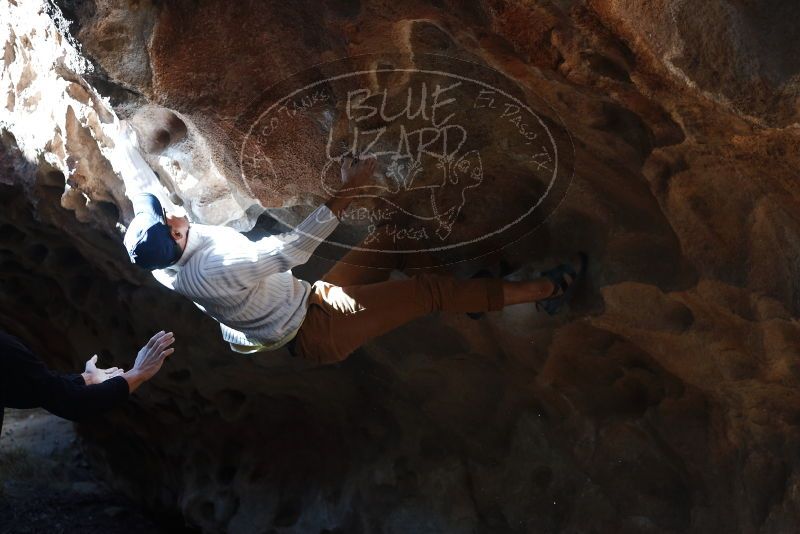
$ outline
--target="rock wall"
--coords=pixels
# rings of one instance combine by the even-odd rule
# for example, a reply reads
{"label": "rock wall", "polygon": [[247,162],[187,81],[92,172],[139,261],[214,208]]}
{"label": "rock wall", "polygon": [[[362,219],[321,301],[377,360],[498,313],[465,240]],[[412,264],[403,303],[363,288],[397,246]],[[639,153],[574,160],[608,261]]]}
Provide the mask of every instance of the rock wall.
{"label": "rock wall", "polygon": [[[109,364],[125,364],[154,330],[174,329],[177,351],[165,370],[124,409],[80,430],[112,481],[153,508],[180,509],[187,522],[210,532],[789,532],[798,522],[800,335],[798,140],[796,5],[784,2],[658,0],[403,2],[329,0],[325,2],[117,1],[58,2],[68,22],[49,3],[1,1],[3,155],[0,221],[0,319],[59,367],[74,368],[95,351]],[[494,256],[524,275],[580,248],[592,257],[589,280],[568,312],[552,319],[520,305],[474,322],[463,315],[433,314],[369,344],[340,365],[312,369],[281,353],[245,358],[227,351],[212,320],[131,267],[119,243],[130,214],[123,165],[114,150],[120,117],[134,125],[143,154],[157,173],[148,181],[198,221],[250,229],[263,210],[319,201],[320,192],[307,188],[315,159],[309,146],[289,163],[296,182],[247,184],[239,170],[240,122],[265,88],[318,63],[377,51],[457,56],[497,70],[527,95],[542,99],[559,115],[574,144],[574,175],[561,205],[539,228]],[[332,265],[320,256],[299,273],[313,279]],[[489,261],[479,259],[455,268],[463,274]]]}

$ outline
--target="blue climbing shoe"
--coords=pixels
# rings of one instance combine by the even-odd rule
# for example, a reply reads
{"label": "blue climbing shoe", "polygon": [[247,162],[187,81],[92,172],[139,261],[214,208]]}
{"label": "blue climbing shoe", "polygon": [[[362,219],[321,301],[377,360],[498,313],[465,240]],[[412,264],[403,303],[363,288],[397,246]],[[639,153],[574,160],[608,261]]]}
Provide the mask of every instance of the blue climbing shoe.
{"label": "blue climbing shoe", "polygon": [[550,297],[536,302],[536,306],[537,310],[544,311],[552,316],[559,312],[563,305],[570,300],[574,293],[577,283],[584,277],[588,262],[588,256],[581,251],[578,255],[578,266],[577,271],[573,265],[569,263],[561,264],[554,268],[541,273],[541,276],[549,279],[554,284],[554,290]]}

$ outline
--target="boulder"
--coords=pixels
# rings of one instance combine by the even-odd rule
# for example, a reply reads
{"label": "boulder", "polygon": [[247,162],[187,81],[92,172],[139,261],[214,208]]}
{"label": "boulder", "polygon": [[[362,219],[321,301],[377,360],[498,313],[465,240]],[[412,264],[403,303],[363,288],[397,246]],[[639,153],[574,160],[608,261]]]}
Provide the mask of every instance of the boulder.
{"label": "boulder", "polygon": [[[79,429],[96,465],[114,485],[155,510],[180,511],[187,523],[208,532],[787,532],[797,529],[799,504],[800,332],[800,204],[797,108],[797,6],[791,2],[572,0],[229,2],[223,0],[154,2],[1,0],[0,132],[0,324],[21,336],[53,367],[72,370],[96,352],[103,364],[127,367],[141,344],[162,327],[176,332],[176,352],[156,379],[142,388],[127,406]],[[214,321],[131,265],[121,244],[134,187],[155,190],[198,222],[259,231],[271,220],[290,226],[328,194],[322,170],[332,159],[326,139],[348,139],[354,125],[341,122],[350,74],[363,67],[363,87],[410,88],[422,71],[432,90],[453,78],[455,64],[463,83],[453,89],[460,100],[485,90],[528,108],[548,157],[559,154],[555,193],[526,224],[497,238],[489,234],[545,194],[547,161],[526,156],[519,116],[460,107],[482,159],[466,155],[428,198],[408,187],[408,174],[356,204],[370,214],[389,205],[406,214],[392,223],[428,233],[422,243],[459,277],[501,264],[523,278],[581,249],[592,258],[587,279],[566,312],[552,318],[518,305],[473,321],[464,315],[441,313],[422,318],[369,343],[340,365],[315,367],[293,360],[284,350],[247,357],[229,351]],[[271,128],[268,110],[311,80],[324,80],[317,97],[283,113],[294,120]],[[131,179],[120,149],[125,131],[153,170]],[[328,247],[295,274],[312,280],[324,273],[344,250]],[[334,236],[348,246],[371,231],[368,219],[346,221]],[[393,122],[377,115],[362,128],[382,128]],[[483,236],[478,247],[455,250],[471,236]],[[440,179],[427,166],[423,184]]]}

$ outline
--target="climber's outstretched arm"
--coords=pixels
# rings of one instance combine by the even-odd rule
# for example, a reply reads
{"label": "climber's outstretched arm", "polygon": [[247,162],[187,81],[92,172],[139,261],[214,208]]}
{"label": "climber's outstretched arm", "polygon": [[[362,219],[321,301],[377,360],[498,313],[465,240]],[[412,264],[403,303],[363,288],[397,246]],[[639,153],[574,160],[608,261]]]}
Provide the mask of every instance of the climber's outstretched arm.
{"label": "climber's outstretched arm", "polygon": [[327,206],[323,205],[312,212],[295,230],[283,234],[268,236],[256,242],[249,242],[244,246],[240,243],[230,247],[227,243],[216,243],[203,262],[203,278],[211,283],[223,282],[225,286],[236,285],[247,287],[269,275],[287,271],[306,262],[320,243],[332,233],[340,222]]}
{"label": "climber's outstretched arm", "polygon": [[[245,247],[228,247],[222,242],[208,255],[203,267],[204,275],[211,279],[228,285],[236,283],[246,287],[270,275],[287,271],[296,266],[306,263],[316,249],[333,231],[339,223],[339,217],[353,199],[334,197],[314,211],[291,232],[269,236]],[[376,158],[368,158],[354,163],[353,158],[345,158],[341,171],[343,188],[361,187],[370,181],[376,168]]]}

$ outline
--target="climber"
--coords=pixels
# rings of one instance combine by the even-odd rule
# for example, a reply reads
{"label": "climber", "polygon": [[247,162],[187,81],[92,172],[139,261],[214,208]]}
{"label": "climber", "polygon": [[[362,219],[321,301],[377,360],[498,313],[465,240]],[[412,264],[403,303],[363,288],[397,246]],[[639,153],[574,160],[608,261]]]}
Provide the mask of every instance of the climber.
{"label": "climber", "polygon": [[[253,242],[233,229],[190,223],[187,217],[167,213],[153,194],[142,194],[133,199],[135,215],[127,230],[124,241],[132,262],[148,270],[164,285],[187,297],[220,323],[223,337],[235,352],[246,353],[276,349],[286,345],[291,354],[319,363],[330,363],[342,360],[364,343],[418,317],[437,310],[457,312],[478,312],[499,310],[508,305],[536,302],[538,307],[550,314],[556,313],[571,296],[577,280],[586,270],[586,255],[581,253],[577,259],[545,272],[535,280],[511,282],[498,278],[474,278],[462,281],[446,275],[423,272],[407,279],[388,280],[390,269],[365,269],[357,266],[370,264],[365,252],[353,248],[322,279],[312,284],[294,277],[290,269],[306,262],[318,245],[332,233],[352,198],[335,196],[312,212],[294,231]],[[376,158],[345,155],[340,169],[343,188],[358,188],[370,183],[376,168]],[[403,268],[402,254],[390,254],[396,263],[387,267]]]}
{"label": "climber", "polygon": [[58,374],[50,370],[17,338],[0,329],[0,430],[2,426],[4,407],[23,409],[41,407],[60,417],[72,420],[82,420],[122,404],[140,385],[153,377],[160,369],[166,357],[175,350],[169,346],[174,342],[174,334],[162,331],[154,335],[138,353],[132,368],[128,371],[115,367],[103,369],[97,367],[97,354],[87,361],[82,374]]}

